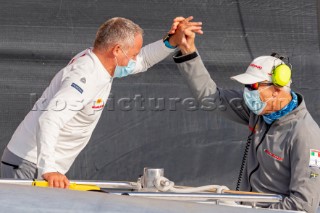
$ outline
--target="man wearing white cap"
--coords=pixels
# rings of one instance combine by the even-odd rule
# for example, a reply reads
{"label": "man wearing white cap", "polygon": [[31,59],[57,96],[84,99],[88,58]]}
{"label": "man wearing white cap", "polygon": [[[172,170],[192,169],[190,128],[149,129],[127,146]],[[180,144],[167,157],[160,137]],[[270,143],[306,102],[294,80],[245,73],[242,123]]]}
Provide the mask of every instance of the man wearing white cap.
{"label": "man wearing white cap", "polygon": [[225,115],[229,119],[248,126],[250,131],[238,179],[237,190],[281,194],[283,198],[282,202],[265,206],[269,208],[278,209],[299,210],[309,212],[315,212],[319,204],[320,180],[320,132],[319,127],[313,119],[307,109],[302,95],[294,92],[290,89],[291,79],[291,70],[277,54],[258,57],[251,62],[245,73],[231,78],[243,84],[245,88],[241,91],[223,89],[216,86],[205,67],[196,49],[194,42],[195,34],[189,30],[185,29],[183,24],[179,24],[176,34],[180,33],[182,41],[179,46],[181,51],[175,54],[174,59],[181,73],[186,80],[195,97],[204,105],[204,100],[209,98],[218,106],[224,106],[224,110],[218,112]]}

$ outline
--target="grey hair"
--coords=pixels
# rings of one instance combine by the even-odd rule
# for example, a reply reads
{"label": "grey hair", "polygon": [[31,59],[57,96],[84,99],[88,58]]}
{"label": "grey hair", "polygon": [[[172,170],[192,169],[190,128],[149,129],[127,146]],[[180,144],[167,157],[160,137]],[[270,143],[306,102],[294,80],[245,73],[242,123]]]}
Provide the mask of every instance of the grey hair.
{"label": "grey hair", "polygon": [[123,48],[132,47],[134,44],[134,39],[137,34],[139,34],[143,35],[143,29],[138,25],[128,19],[119,17],[115,17],[108,20],[100,26],[100,27],[97,32],[95,41],[94,42],[94,48],[101,49],[101,48],[106,49],[107,49],[112,46],[117,44],[121,44],[125,47]]}

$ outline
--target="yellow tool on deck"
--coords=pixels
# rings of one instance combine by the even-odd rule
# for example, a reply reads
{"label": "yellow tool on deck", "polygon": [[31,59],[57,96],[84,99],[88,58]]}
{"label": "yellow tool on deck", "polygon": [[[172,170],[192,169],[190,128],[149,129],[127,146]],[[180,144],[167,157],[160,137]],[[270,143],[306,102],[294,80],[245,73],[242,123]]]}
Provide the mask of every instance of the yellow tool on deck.
{"label": "yellow tool on deck", "polygon": [[[101,190],[100,187],[99,187],[95,185],[80,184],[74,183],[70,183],[69,188],[70,190],[85,191],[99,191]],[[35,180],[32,182],[32,186],[43,187],[49,187],[49,185],[47,181],[41,180]]]}

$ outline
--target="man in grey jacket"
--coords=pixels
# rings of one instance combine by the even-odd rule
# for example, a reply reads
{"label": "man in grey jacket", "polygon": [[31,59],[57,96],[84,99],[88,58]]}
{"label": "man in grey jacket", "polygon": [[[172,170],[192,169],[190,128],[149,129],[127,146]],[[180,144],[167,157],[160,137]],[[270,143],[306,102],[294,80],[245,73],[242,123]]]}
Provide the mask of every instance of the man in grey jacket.
{"label": "man in grey jacket", "polygon": [[313,119],[307,109],[302,95],[294,92],[290,89],[291,77],[291,69],[280,59],[284,59],[276,55],[259,57],[253,60],[244,74],[233,76],[232,79],[244,84],[244,90],[240,91],[223,89],[217,86],[210,76],[199,55],[194,44],[195,34],[186,28],[187,23],[181,23],[176,32],[181,35],[180,51],[175,54],[174,59],[181,73],[187,82],[194,95],[202,104],[206,103],[205,99],[211,98],[217,106],[224,106],[225,111],[218,111],[233,121],[249,126],[250,131],[239,179],[237,189],[248,191],[280,194],[284,197],[282,202],[267,207],[275,209],[299,210],[310,212],[315,212],[319,204],[320,180],[319,174],[320,162],[320,132],[319,127]]}

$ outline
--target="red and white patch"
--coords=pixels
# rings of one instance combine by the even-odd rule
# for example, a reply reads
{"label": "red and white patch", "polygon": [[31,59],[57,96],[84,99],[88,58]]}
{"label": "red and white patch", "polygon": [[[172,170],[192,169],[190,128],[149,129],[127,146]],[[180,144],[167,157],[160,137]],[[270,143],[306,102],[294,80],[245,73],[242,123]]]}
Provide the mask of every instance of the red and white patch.
{"label": "red and white patch", "polygon": [[100,98],[95,101],[93,106],[91,107],[94,109],[101,109],[105,106],[103,100]]}
{"label": "red and white patch", "polygon": [[273,158],[279,161],[282,161],[284,159],[278,156],[273,153],[272,154],[269,150],[265,149],[264,148],[264,152]]}

